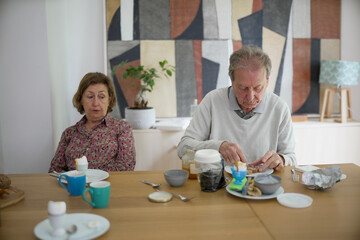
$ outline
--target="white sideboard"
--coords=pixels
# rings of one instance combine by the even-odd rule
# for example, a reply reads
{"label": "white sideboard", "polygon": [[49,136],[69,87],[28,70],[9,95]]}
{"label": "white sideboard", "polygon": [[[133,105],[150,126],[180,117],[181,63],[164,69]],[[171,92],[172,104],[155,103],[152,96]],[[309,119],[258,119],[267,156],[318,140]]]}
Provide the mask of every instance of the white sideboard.
{"label": "white sideboard", "polygon": [[[304,122],[294,122],[294,131],[296,146],[295,150],[297,157],[298,165],[303,165],[336,163],[354,163],[360,166],[360,122],[337,123],[331,122],[320,122],[317,120],[311,120]],[[135,139],[136,157],[136,171],[147,170],[157,170],[176,169],[181,168],[181,161],[177,155],[176,147],[184,133],[184,130],[174,131],[170,131],[155,129],[147,129],[145,130],[133,130]]]}

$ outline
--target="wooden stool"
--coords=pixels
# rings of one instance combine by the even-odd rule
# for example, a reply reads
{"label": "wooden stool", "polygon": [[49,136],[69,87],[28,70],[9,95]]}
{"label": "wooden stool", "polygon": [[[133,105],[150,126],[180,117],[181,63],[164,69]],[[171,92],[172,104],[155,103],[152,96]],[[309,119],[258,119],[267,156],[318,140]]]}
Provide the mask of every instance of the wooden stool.
{"label": "wooden stool", "polygon": [[[326,88],[325,91],[323,99],[321,111],[320,116],[320,121],[323,121],[330,120],[338,122],[345,123],[352,118],[351,107],[351,102],[350,89],[344,88]],[[340,92],[340,102],[341,116],[340,120],[331,117],[333,108],[333,101],[334,93],[336,92]]]}

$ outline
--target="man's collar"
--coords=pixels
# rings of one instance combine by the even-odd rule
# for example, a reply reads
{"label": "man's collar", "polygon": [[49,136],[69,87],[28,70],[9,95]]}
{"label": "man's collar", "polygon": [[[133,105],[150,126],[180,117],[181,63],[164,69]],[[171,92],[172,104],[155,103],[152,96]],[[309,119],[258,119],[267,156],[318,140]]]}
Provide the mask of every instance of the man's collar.
{"label": "man's collar", "polygon": [[[230,109],[235,111],[236,110],[242,110],[237,102],[237,100],[234,91],[232,87],[230,87],[229,90],[229,105]],[[253,111],[257,113],[262,113],[265,111],[265,107],[268,93],[266,91],[262,100],[255,108]]]}

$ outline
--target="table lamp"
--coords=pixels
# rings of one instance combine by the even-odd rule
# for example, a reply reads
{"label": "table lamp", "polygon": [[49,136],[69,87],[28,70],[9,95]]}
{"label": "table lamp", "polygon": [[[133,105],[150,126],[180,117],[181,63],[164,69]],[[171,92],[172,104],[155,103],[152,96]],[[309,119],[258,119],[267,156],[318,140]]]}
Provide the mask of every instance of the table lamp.
{"label": "table lamp", "polygon": [[[359,80],[360,72],[360,62],[355,62],[336,60],[321,60],[320,79],[320,83],[337,85],[336,87],[330,88],[325,88],[322,105],[320,113],[320,121],[330,120],[334,120],[338,122],[345,123],[352,118],[351,107],[351,102],[350,89],[341,87],[344,85],[357,85]],[[332,113],[333,101],[333,96],[335,92],[340,92],[340,97],[341,119],[337,120],[331,117]]]}

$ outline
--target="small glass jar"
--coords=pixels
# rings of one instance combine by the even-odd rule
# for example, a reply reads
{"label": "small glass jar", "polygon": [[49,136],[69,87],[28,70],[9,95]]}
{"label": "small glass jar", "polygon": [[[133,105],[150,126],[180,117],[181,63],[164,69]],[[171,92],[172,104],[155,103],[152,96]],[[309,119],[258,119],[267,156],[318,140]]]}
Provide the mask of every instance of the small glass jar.
{"label": "small glass jar", "polygon": [[186,152],[182,158],[182,169],[185,170],[189,172],[189,179],[197,179],[197,175],[196,170],[194,157],[195,153],[196,152],[190,149],[187,149]]}

